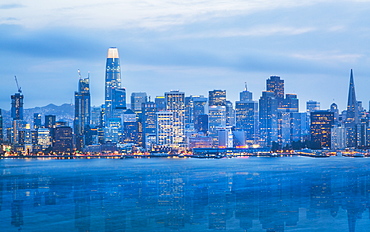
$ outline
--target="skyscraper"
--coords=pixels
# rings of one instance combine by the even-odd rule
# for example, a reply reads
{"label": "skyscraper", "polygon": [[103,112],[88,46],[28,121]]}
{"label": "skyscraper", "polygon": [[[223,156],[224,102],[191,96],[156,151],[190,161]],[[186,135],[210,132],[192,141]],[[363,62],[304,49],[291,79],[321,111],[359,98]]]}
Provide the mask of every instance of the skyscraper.
{"label": "skyscraper", "polygon": [[142,103],[144,103],[148,101],[147,94],[144,92],[133,92],[131,95],[131,108],[135,113],[140,114],[142,111]]}
{"label": "skyscraper", "polygon": [[105,115],[107,119],[111,118],[113,115],[113,106],[115,105],[115,101],[119,100],[121,99],[116,99],[114,95],[114,90],[116,89],[120,89],[121,87],[121,73],[120,62],[119,58],[118,49],[114,47],[112,47],[108,49],[108,51],[106,65],[105,86],[105,106],[106,108]]}
{"label": "skyscraper", "polygon": [[248,91],[247,89],[247,85],[245,82],[245,87],[244,91],[240,92],[240,101],[251,101],[253,100],[253,96],[252,92]]}
{"label": "skyscraper", "polygon": [[278,142],[278,101],[275,97],[274,92],[270,91],[263,91],[261,97],[259,101],[259,111],[260,131],[260,135],[262,142],[262,146],[271,146],[273,142]]}
{"label": "skyscraper", "polygon": [[347,147],[356,147],[357,141],[356,130],[356,126],[359,122],[359,110],[358,103],[356,99],[353,72],[351,68],[350,75],[350,79],[348,97],[347,110],[345,123],[346,131],[346,137]]}
{"label": "skyscraper", "polygon": [[85,139],[84,137],[88,130],[89,124],[90,126],[91,104],[90,93],[89,78],[82,78],[80,76],[78,88],[78,91],[75,92],[75,111],[74,126],[74,130],[76,141],[76,148],[80,151],[85,145]]}
{"label": "skyscraper", "polygon": [[320,110],[320,102],[311,100],[310,100],[306,102],[306,107],[307,113],[308,113]]}
{"label": "skyscraper", "polygon": [[4,138],[3,135],[4,137],[3,132],[3,122],[2,109],[0,109],[0,145],[2,144],[4,140],[2,139]]}
{"label": "skyscraper", "polygon": [[333,112],[325,111],[314,111],[316,112],[311,112],[311,124],[310,128],[311,134],[312,148],[318,149],[325,148],[330,148],[331,146],[331,131],[333,124],[334,120],[334,116]]}
{"label": "skyscraper", "polygon": [[270,76],[270,77],[266,82],[266,89],[267,91],[271,91],[273,92],[275,97],[278,102],[278,106],[279,108],[282,107],[284,96],[284,80],[281,80],[279,76]]}
{"label": "skyscraper", "polygon": [[42,125],[42,119],[41,119],[42,117],[40,113],[34,113],[34,115],[33,128],[36,129],[40,128]]}
{"label": "skyscraper", "polygon": [[226,106],[226,90],[212,90],[214,91],[209,91],[209,106]]}
{"label": "skyscraper", "polygon": [[185,126],[185,96],[184,92],[175,91],[165,92],[165,94],[166,110],[173,113],[173,148],[178,149],[185,146],[185,130],[184,132]]}
{"label": "skyscraper", "polygon": [[24,97],[22,93],[21,95],[21,92],[19,92],[12,95],[11,96],[11,116],[13,119],[14,120],[23,120],[23,101]]}

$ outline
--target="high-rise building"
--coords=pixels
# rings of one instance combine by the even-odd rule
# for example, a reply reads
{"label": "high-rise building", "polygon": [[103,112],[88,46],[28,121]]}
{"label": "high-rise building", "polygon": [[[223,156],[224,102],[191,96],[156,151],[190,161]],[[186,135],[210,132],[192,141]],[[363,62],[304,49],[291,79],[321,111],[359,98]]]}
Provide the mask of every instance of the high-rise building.
{"label": "high-rise building", "polygon": [[143,134],[143,138],[144,146],[146,149],[150,149],[154,144],[156,140],[156,114],[157,110],[156,105],[154,102],[147,102],[142,104],[142,114]]}
{"label": "high-rise building", "polygon": [[334,117],[333,112],[325,111],[314,111],[316,112],[311,112],[311,124],[310,129],[311,139],[312,145],[311,143],[312,148],[316,149],[329,148],[331,147],[331,132],[334,120]]}
{"label": "high-rise building", "polygon": [[245,82],[245,87],[244,91],[240,92],[240,101],[251,101],[253,100],[253,96],[252,92],[248,91],[247,89],[247,85]]}
{"label": "high-rise building", "polygon": [[359,110],[358,103],[356,99],[353,72],[351,68],[350,77],[349,90],[348,95],[348,99],[346,117],[345,123],[346,131],[346,137],[347,147],[356,147],[357,143],[356,126],[359,122]]}
{"label": "high-rise building", "polygon": [[278,142],[278,106],[279,102],[275,97],[275,93],[271,91],[263,91],[261,97],[259,101],[259,115],[260,129],[260,133],[261,145],[266,146],[271,146],[273,142]]}
{"label": "high-rise building", "polygon": [[106,64],[105,87],[105,108],[106,106],[105,114],[105,118],[108,119],[113,117],[113,106],[117,104],[114,102],[118,100],[121,101],[121,98],[117,99],[114,95],[114,90],[122,88],[121,87],[121,72],[119,56],[118,49],[114,47],[112,47],[108,49],[108,51]]}
{"label": "high-rise building", "polygon": [[55,128],[54,132],[53,151],[57,153],[72,153],[73,151],[73,139],[72,128],[68,126],[59,126]]}
{"label": "high-rise building", "polygon": [[17,93],[13,94],[15,95],[11,95],[11,116],[13,119],[14,120],[23,120],[23,101],[24,97],[22,93],[21,95],[21,92]]}
{"label": "high-rise building", "polygon": [[281,80],[279,76],[270,76],[270,77],[266,82],[266,90],[268,91],[272,91],[274,94],[275,99],[278,101],[278,106],[279,108],[282,107],[284,98],[284,80]]}
{"label": "high-rise building", "polygon": [[208,115],[206,114],[201,114],[197,116],[196,121],[194,126],[197,132],[201,132],[205,134],[208,134],[209,126]]}
{"label": "high-rise building", "polygon": [[307,113],[309,113],[320,110],[320,102],[311,100],[310,100],[306,102],[306,107]]}
{"label": "high-rise building", "polygon": [[123,115],[123,142],[126,143],[141,144],[141,141],[139,141],[139,137],[140,139],[141,137],[139,129],[139,123],[136,118],[136,113],[130,109],[128,109]]}
{"label": "high-rise building", "polygon": [[36,129],[41,128],[42,124],[42,115],[39,113],[34,113],[33,124],[33,128]]}
{"label": "high-rise building", "polygon": [[173,114],[173,148],[178,149],[182,149],[186,145],[185,140],[185,96],[184,92],[175,91],[165,92],[166,107],[166,111],[172,112]]}
{"label": "high-rise building", "polygon": [[226,104],[226,90],[212,90],[214,91],[209,91],[209,102],[208,100],[209,106],[225,106]]}
{"label": "high-rise building", "polygon": [[158,96],[155,98],[155,102],[157,110],[158,111],[165,111],[166,109],[165,97],[163,96]]}
{"label": "high-rise building", "polygon": [[338,107],[336,103],[332,103],[330,107],[330,110],[328,111],[333,112],[334,116],[334,124],[337,125],[339,124],[339,111]]}
{"label": "high-rise building", "polygon": [[156,113],[156,132],[157,130],[156,137],[156,144],[159,146],[169,147],[172,146],[173,142],[174,132],[173,134],[174,125],[173,127],[174,121],[174,117],[173,112],[165,111],[161,111]]}
{"label": "high-rise building", "polygon": [[76,141],[75,142],[77,150],[81,150],[85,145],[85,135],[89,130],[90,123],[91,119],[91,104],[90,93],[89,78],[82,78],[80,76],[78,88],[78,91],[75,92],[75,108],[74,129],[75,137]]}
{"label": "high-rise building", "polygon": [[45,115],[45,127],[48,128],[55,128],[56,124],[56,115]]}
{"label": "high-rise building", "polygon": [[281,108],[283,108],[288,112],[298,112],[299,110],[299,101],[297,97],[297,94],[286,94],[286,96],[284,100],[283,99],[283,104]]}
{"label": "high-rise building", "polygon": [[233,107],[233,103],[230,101],[226,101],[225,105],[226,107],[226,126],[235,126],[235,111]]}
{"label": "high-rise building", "polygon": [[209,131],[209,135],[214,138],[214,145],[217,146],[218,146],[218,134],[217,129],[221,127],[222,128],[226,127],[226,106],[210,106],[208,110],[209,111],[208,116]]}
{"label": "high-rise building", "polygon": [[142,103],[144,103],[148,101],[147,94],[144,92],[133,92],[131,95],[131,108],[135,113],[140,114],[142,111]]}
{"label": "high-rise building", "polygon": [[188,125],[194,124],[196,119],[198,115],[206,113],[205,112],[205,106],[207,102],[207,97],[206,99],[203,95],[197,96],[192,95],[188,97],[185,97],[185,124]]}
{"label": "high-rise building", "polygon": [[235,129],[238,131],[243,131],[244,133],[244,138],[249,141],[247,142],[250,143],[254,144],[257,142],[258,138],[259,123],[258,122],[258,102],[254,101],[237,101],[235,105],[236,124]]}

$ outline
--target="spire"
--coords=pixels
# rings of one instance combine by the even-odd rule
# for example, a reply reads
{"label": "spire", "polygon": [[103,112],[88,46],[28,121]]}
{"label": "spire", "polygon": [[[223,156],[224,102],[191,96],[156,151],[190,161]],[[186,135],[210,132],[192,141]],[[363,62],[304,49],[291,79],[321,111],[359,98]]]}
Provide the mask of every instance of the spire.
{"label": "spire", "polygon": [[245,82],[245,91],[249,90],[247,88],[247,82]]}
{"label": "spire", "polygon": [[347,113],[346,121],[347,127],[354,127],[354,125],[358,123],[359,119],[359,112],[358,103],[356,99],[355,90],[354,80],[353,75],[353,71],[351,68],[350,77],[349,90],[348,94]]}
{"label": "spire", "polygon": [[[357,113],[358,107],[357,106],[357,102],[355,92],[355,88],[353,75],[353,71],[351,68],[350,77],[349,90],[348,95],[347,112],[348,114],[348,112],[352,113],[356,113],[357,114],[353,114],[353,116],[358,116]],[[351,116],[352,116],[352,115],[348,115]]]}

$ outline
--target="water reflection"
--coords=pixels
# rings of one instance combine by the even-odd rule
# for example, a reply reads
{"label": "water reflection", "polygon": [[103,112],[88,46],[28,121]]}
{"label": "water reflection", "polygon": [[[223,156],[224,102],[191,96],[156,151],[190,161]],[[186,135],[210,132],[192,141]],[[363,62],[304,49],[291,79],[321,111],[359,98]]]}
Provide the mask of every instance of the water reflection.
{"label": "water reflection", "polygon": [[20,160],[3,160],[0,164],[2,175],[0,181],[0,221],[4,231],[168,231],[220,231],[218,230],[279,232],[286,231],[367,231],[370,224],[369,206],[370,178],[369,167],[365,159],[353,161],[350,165],[346,160],[336,160],[314,161],[301,158],[291,158],[291,160],[257,159],[214,160],[199,161],[195,160],[171,161],[158,159],[154,160],[110,161],[99,160],[53,161],[31,161],[26,164]]}

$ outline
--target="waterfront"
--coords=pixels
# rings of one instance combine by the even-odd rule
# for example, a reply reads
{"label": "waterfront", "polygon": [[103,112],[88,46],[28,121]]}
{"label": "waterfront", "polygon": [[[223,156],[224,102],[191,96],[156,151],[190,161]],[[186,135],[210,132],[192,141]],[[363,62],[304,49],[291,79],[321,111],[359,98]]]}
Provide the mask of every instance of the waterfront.
{"label": "waterfront", "polygon": [[230,159],[169,159],[165,158],[145,159],[75,159],[71,160],[7,159],[0,160],[0,170],[2,174],[0,181],[0,220],[3,231],[217,231],[221,230],[234,231],[367,231],[370,226],[369,202],[370,184],[369,158],[330,157],[323,159],[317,159],[305,157],[290,157],[268,158],[247,157]]}

